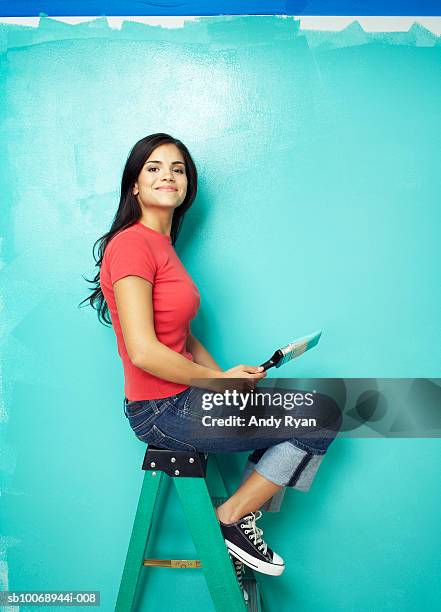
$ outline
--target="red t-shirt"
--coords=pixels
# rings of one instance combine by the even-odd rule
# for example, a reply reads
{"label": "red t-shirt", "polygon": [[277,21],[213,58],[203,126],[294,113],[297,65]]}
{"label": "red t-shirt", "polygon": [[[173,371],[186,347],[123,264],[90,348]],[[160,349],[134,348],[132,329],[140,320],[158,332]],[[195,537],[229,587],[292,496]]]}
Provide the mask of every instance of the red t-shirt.
{"label": "red t-shirt", "polygon": [[186,349],[186,343],[190,330],[190,321],[197,313],[200,303],[199,291],[178,257],[171,243],[171,238],[147,227],[139,221],[133,225],[121,231],[111,239],[105,250],[100,273],[100,285],[109,309],[110,316],[117,340],[118,351],[123,363],[125,383],[124,387],[125,395],[130,401],[168,397],[184,390],[189,386],[161,379],[137,367],[130,361],[124,342],[113,290],[113,283],[126,276],[133,275],[139,276],[151,282],[153,287],[152,293],[155,331],[158,341],[192,361],[194,357]]}

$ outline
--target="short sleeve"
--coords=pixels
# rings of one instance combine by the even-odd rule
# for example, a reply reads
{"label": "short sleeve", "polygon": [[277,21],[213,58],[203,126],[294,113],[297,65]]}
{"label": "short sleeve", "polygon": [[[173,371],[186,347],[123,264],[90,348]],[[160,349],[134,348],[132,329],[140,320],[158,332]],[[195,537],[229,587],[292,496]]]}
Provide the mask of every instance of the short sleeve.
{"label": "short sleeve", "polygon": [[108,260],[108,266],[112,286],[117,280],[130,275],[140,276],[153,284],[157,266],[154,255],[148,242],[144,237],[134,232],[127,232],[115,236],[109,243],[106,249]]}

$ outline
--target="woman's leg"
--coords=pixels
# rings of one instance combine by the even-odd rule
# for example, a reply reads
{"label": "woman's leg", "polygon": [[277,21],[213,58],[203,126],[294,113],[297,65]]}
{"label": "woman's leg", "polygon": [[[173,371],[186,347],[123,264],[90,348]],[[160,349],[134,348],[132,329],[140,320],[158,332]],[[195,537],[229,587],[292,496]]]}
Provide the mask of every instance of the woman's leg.
{"label": "woman's leg", "polygon": [[216,513],[219,519],[223,523],[228,524],[236,522],[244,516],[252,512],[256,512],[262,505],[284,486],[278,485],[264,477],[254,470],[250,476],[244,481],[233,495],[216,509]]}
{"label": "woman's leg", "polygon": [[261,512],[257,509],[283,487],[269,480],[254,470],[247,479],[229,499],[218,507],[216,511],[220,526],[228,551],[238,562],[246,565],[257,571],[271,575],[280,575],[284,570],[285,566],[283,558],[271,549],[262,538],[263,531],[256,526],[256,521],[260,518]]}
{"label": "woman's leg", "polygon": [[263,531],[255,525],[261,514],[260,507],[282,490],[284,486],[304,490],[308,489],[332,439],[323,438],[315,440],[311,447],[306,447],[302,441],[295,439],[288,440],[256,451],[250,456],[250,461],[255,467],[247,479],[243,481],[235,493],[217,508],[217,515],[227,547],[231,554],[243,563],[256,570],[271,575],[280,575],[284,570],[284,562],[282,557],[268,547],[262,538]]}
{"label": "woman's leg", "polygon": [[[222,436],[225,432],[227,437],[213,438],[209,427],[203,426],[202,421],[207,414],[203,407],[201,395],[205,391],[195,388],[190,388],[179,395],[161,400],[138,402],[128,408],[128,416],[132,427],[139,438],[171,449],[194,450],[212,452],[238,452],[248,450],[255,450],[250,456],[242,484],[230,499],[218,509],[224,520],[233,519],[241,513],[254,512],[269,500],[271,505],[273,496],[278,493],[274,501],[280,504],[285,486],[302,491],[308,491],[329,445],[335,436],[338,427],[325,427],[319,431],[314,430],[318,438],[289,438],[289,427],[277,435],[288,435],[285,439],[269,438],[267,427],[253,427],[251,431],[239,427],[225,428],[218,428],[217,433]],[[326,417],[330,415],[325,397],[320,398],[316,397],[313,416]],[[289,413],[299,417],[296,410]],[[279,391],[267,390],[270,395]]]}
{"label": "woman's leg", "polygon": [[[238,452],[248,450],[256,451],[250,457],[255,468],[234,494],[218,508],[217,514],[227,547],[236,558],[258,571],[273,575],[280,575],[284,569],[283,559],[268,547],[261,537],[263,531],[254,524],[261,514],[257,509],[285,486],[302,490],[307,490],[338,427],[313,432],[319,435],[314,439],[285,438],[269,437],[265,427],[253,427],[251,432],[233,429],[229,437],[210,437],[202,419],[206,415],[199,396],[199,389],[191,388],[178,395],[162,400],[148,400],[127,408],[130,423],[138,437],[148,443],[154,443],[166,448],[210,452]],[[315,399],[319,410],[324,407]]]}

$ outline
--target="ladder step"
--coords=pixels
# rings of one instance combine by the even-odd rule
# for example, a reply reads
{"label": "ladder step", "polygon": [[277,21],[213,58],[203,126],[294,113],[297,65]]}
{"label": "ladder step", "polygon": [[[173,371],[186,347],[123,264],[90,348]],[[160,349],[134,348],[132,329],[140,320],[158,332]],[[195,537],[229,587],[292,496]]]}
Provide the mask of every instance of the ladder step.
{"label": "ladder step", "polygon": [[145,566],[153,566],[175,568],[200,568],[201,564],[200,560],[194,559],[144,559],[143,564]]}

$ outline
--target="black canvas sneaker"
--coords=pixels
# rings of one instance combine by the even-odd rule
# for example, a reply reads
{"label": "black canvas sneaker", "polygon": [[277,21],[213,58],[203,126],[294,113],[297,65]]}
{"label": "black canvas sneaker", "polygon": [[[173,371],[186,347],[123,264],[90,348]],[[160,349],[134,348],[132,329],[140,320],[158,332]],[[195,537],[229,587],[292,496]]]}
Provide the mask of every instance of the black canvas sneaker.
{"label": "black canvas sneaker", "polygon": [[229,552],[237,559],[254,570],[270,575],[279,575],[284,571],[285,567],[283,559],[276,553],[270,549],[266,543],[261,538],[263,531],[256,526],[256,522],[263,514],[259,511],[256,513],[251,513],[243,517],[237,522],[230,524],[225,524],[220,521],[221,530],[223,534]]}
{"label": "black canvas sneaker", "polygon": [[239,560],[232,556],[230,552],[228,552],[229,555],[234,567],[238,583],[243,593],[244,601],[248,602],[249,597],[247,592],[243,584],[243,580],[244,564]]}

